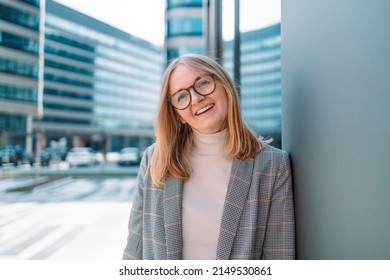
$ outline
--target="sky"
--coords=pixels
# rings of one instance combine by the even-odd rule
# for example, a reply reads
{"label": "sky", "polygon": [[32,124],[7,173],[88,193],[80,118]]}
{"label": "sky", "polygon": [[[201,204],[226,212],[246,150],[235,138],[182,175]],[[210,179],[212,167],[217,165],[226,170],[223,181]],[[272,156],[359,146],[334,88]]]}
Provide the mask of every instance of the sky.
{"label": "sky", "polygon": [[[158,45],[163,45],[165,30],[165,6],[166,0],[53,0],[62,4],[99,20],[140,38],[144,39]],[[241,31],[247,31],[260,28],[271,25],[280,21],[280,0],[241,0],[241,8],[240,15]],[[234,11],[233,13],[234,0],[223,0],[223,38],[226,40],[232,39],[234,32]]]}

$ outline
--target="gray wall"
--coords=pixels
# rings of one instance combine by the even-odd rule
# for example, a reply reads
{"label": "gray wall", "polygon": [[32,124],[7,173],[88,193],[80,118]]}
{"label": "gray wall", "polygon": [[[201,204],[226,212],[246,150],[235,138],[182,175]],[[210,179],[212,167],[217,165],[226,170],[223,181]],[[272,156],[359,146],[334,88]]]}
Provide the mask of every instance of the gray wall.
{"label": "gray wall", "polygon": [[290,153],[293,167],[297,230],[297,259],[390,259],[390,67],[390,0],[282,0],[282,138],[283,148]]}

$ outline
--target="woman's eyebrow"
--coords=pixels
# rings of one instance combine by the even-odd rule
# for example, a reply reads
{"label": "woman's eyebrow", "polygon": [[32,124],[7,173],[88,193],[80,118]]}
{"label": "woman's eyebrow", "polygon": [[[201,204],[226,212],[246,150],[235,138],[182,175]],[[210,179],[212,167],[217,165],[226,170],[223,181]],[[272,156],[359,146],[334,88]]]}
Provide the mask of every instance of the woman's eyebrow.
{"label": "woman's eyebrow", "polygon": [[185,88],[181,88],[171,94],[172,95],[176,94],[178,92],[183,90],[187,90],[193,86],[195,86],[193,85],[197,82],[196,81],[205,76],[209,74],[207,73],[203,73],[205,74],[202,74],[196,77],[193,82],[189,87]]}

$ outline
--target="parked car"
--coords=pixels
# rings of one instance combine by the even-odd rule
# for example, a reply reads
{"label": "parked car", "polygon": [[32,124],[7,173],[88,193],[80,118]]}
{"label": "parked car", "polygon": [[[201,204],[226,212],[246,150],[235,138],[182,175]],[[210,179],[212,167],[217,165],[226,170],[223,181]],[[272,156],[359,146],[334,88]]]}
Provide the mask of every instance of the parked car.
{"label": "parked car", "polygon": [[69,150],[69,148],[67,147],[57,147],[53,148],[50,148],[50,151],[54,158],[55,156],[56,160],[60,160],[65,161],[66,159],[67,154]]}
{"label": "parked car", "polygon": [[91,148],[87,147],[74,147],[68,152],[66,157],[66,161],[71,167],[74,166],[92,166],[96,164],[97,162],[96,156],[96,152]]}
{"label": "parked car", "polygon": [[[49,148],[47,148],[40,151],[40,164],[43,166],[48,166],[50,163],[52,159],[52,153]],[[35,154],[32,154],[31,156],[31,160],[30,160],[32,165],[35,164],[36,160],[36,158]]]}
{"label": "parked car", "polygon": [[23,164],[29,164],[30,162],[30,158],[26,150],[17,144],[16,146],[8,146],[4,148],[4,149],[0,151],[0,165],[7,164],[12,164],[16,166]]}
{"label": "parked car", "polygon": [[135,165],[140,163],[140,153],[138,148],[134,147],[126,147],[128,148],[123,148],[120,152],[120,157],[117,163],[117,164],[121,166],[130,165]]}

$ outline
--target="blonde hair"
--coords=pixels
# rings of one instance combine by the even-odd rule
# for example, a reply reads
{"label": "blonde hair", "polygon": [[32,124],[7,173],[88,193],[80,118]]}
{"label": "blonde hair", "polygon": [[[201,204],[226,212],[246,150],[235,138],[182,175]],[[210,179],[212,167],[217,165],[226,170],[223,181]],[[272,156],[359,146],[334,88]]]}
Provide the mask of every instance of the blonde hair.
{"label": "blonde hair", "polygon": [[149,166],[149,170],[153,185],[162,186],[162,181],[172,176],[183,181],[188,180],[191,174],[191,168],[189,162],[190,151],[193,146],[193,136],[191,127],[187,124],[183,124],[175,110],[167,101],[170,94],[168,85],[173,70],[179,65],[183,65],[209,73],[214,74],[216,79],[223,87],[227,95],[228,102],[227,125],[227,142],[226,153],[236,159],[243,160],[252,159],[261,151],[263,144],[270,142],[258,138],[245,124],[241,116],[239,98],[235,85],[233,81],[225,70],[216,62],[212,59],[206,56],[193,54],[188,54],[180,57],[172,61],[167,68],[164,73],[160,99],[155,126],[156,141],[154,151]]}

